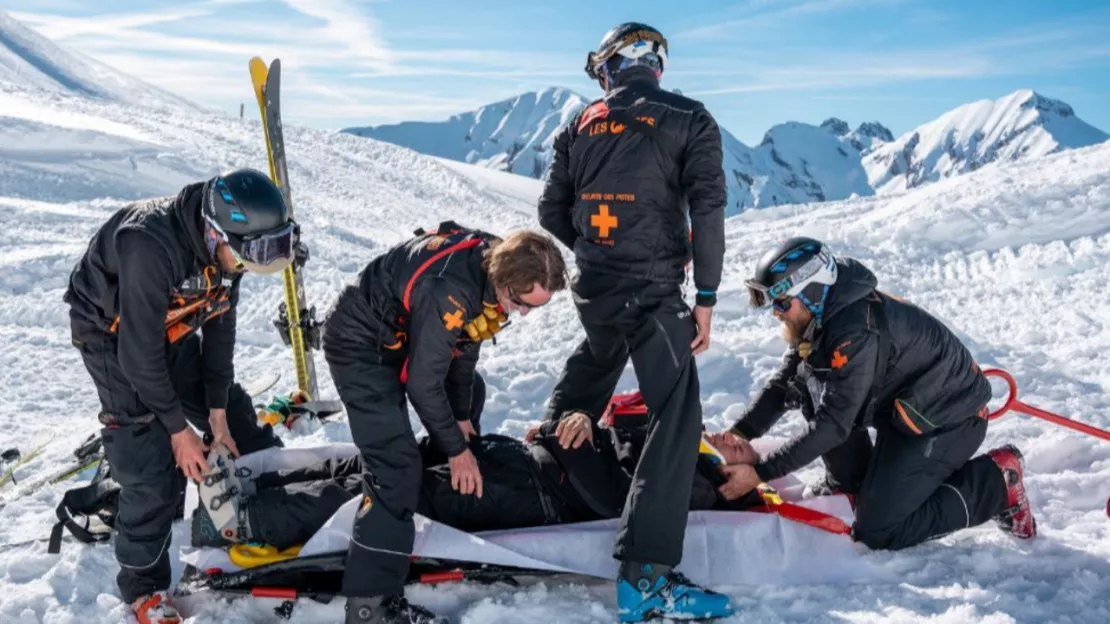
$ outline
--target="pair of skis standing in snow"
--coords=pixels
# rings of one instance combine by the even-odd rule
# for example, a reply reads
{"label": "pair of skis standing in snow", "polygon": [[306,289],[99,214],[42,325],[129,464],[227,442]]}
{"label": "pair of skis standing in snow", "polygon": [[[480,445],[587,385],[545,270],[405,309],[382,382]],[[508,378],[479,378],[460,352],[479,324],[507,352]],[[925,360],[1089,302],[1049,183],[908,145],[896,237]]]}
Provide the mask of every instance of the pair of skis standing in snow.
{"label": "pair of skis standing in snow", "polygon": [[[570,287],[587,336],[568,360],[545,417],[568,444],[592,443],[592,431],[630,358],[650,412],[646,439],[624,510],[613,555],[622,561],[616,595],[622,622],[663,616],[722,617],[733,612],[727,597],[699,587],[678,572],[701,426],[700,393],[694,356],[709,347],[709,331],[723,264],[725,187],[719,129],[702,104],[658,87],[669,49],[663,35],[647,25],[632,23],[613,28],[589,57],[587,71],[607,92],[560,133],[539,207],[540,225],[575,253],[579,276]],[[771,305],[791,344],[783,367],[740,421],[711,440],[750,456],[750,462],[728,466],[721,494],[734,499],[821,456],[830,474],[825,488],[855,495],[855,537],[873,547],[900,548],[996,517],[1021,538],[1036,533],[1021,483],[1021,455],[1008,446],[968,461],[984,439],[989,385],[963,345],[936,320],[914,306],[877,292],[874,275],[855,260],[836,259],[821,242],[799,237],[767,253],[749,284],[753,305]],[[243,272],[288,273],[300,246],[298,225],[291,218],[283,155],[278,176],[243,169],[185,187],[178,196],[120,210],[97,234],[70,279],[72,336],[101,395],[104,449],[121,488],[116,543],[120,589],[142,623],[179,621],[164,592],[169,585],[167,546],[184,475],[199,481],[208,469],[204,446],[186,422],[212,434],[214,441],[240,454],[280,444],[267,426],[259,426],[232,375],[236,301]],[[349,622],[431,622],[437,617],[403,598],[410,548],[422,461],[406,415],[410,400],[435,443],[448,458],[454,488],[481,497],[483,477],[467,445],[476,361],[483,341],[496,335],[512,312],[525,316],[567,286],[561,253],[550,237],[526,229],[501,237],[446,221],[374,259],[338,298],[323,328],[323,349],[363,461],[363,499],[352,534],[343,586]],[[750,453],[747,443],[796,405],[812,424],[808,431],[766,458]],[[691,249],[697,303],[691,311],[681,296]],[[282,144],[267,134],[272,161]],[[866,427],[879,432],[873,445]]]}

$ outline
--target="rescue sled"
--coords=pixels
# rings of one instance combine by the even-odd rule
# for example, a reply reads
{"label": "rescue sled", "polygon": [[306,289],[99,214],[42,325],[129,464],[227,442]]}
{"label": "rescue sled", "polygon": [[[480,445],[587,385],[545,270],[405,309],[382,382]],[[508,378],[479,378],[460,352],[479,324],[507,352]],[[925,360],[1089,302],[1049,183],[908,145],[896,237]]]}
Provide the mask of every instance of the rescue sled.
{"label": "rescue sled", "polygon": [[[689,513],[681,571],[693,581],[710,586],[782,586],[866,582],[878,579],[879,571],[863,561],[848,534],[853,512],[846,496],[830,496],[800,501],[801,483],[789,477],[768,484],[765,507],[750,511],[698,511]],[[610,556],[619,519],[496,531],[466,533],[417,514],[415,543],[411,557],[410,583],[465,581],[515,583],[530,577],[555,575],[610,581],[616,577],[618,562]],[[304,545],[279,553],[273,548],[239,545],[229,548],[183,548],[181,558],[187,566],[177,590],[178,596],[206,591],[284,600],[275,611],[288,618],[298,597],[326,601],[339,594],[353,519],[360,502],[356,497],[344,505]],[[311,448],[269,449],[240,458],[236,463],[258,473],[304,466],[326,459],[340,459],[358,454],[354,444],[335,444]],[[604,418],[612,426],[639,426],[646,423],[646,413],[637,395],[615,396]],[[198,502],[195,488],[188,489],[185,516],[190,517]]]}

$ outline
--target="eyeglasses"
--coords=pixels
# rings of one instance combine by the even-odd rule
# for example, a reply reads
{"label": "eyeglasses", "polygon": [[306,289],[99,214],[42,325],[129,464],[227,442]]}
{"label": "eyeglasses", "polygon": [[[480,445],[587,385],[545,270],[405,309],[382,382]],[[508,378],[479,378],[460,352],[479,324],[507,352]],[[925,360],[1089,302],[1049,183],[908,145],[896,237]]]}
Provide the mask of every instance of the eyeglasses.
{"label": "eyeglasses", "polygon": [[539,305],[535,305],[522,301],[512,286],[507,286],[507,292],[510,302],[517,306],[531,310],[540,307]]}

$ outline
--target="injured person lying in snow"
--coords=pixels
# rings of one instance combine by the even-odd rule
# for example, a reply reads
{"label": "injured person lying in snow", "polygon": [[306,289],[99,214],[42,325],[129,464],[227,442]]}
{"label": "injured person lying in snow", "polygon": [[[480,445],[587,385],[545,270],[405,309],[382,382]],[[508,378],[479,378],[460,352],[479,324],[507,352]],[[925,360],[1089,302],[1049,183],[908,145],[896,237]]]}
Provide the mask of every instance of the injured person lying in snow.
{"label": "injured person lying in snow", "polygon": [[[495,433],[471,438],[470,443],[483,477],[483,497],[454,491],[447,459],[424,437],[420,445],[424,467],[417,513],[465,532],[475,532],[571,523],[620,517],[646,433],[642,427],[594,427],[593,443],[564,449],[555,433],[555,423],[547,423],[530,444]],[[361,495],[361,459],[357,456],[323,460],[306,467],[238,476],[240,494],[214,506],[203,494],[191,520],[192,545],[200,547],[226,547],[237,541],[270,545],[282,550],[305,542],[347,502]],[[726,501],[717,489],[724,481],[718,463],[734,463],[740,460],[727,454],[737,452],[729,447],[714,454],[706,448],[697,462],[690,503],[690,510],[740,510],[762,503],[757,492],[735,501]]]}

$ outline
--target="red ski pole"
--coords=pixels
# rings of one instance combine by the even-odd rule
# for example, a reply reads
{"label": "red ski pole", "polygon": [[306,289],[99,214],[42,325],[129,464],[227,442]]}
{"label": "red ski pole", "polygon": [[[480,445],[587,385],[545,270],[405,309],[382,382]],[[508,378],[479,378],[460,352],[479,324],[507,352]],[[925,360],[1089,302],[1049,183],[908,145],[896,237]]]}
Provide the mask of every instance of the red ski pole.
{"label": "red ski pole", "polygon": [[1009,387],[1008,399],[1001,408],[992,412],[988,415],[988,420],[995,420],[1011,410],[1046,420],[1055,424],[1075,430],[1110,442],[1110,431],[1103,430],[1029,405],[1024,403],[1017,398],[1017,384],[1012,375],[1002,369],[984,369],[984,375],[988,377],[999,377],[1006,381]]}

